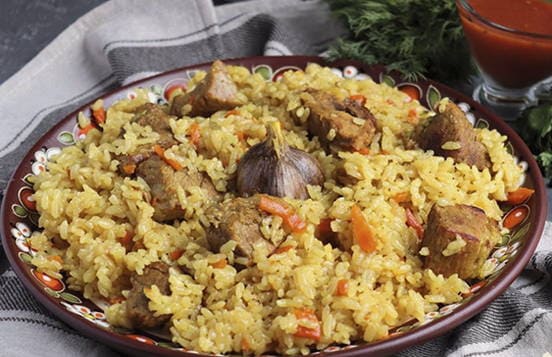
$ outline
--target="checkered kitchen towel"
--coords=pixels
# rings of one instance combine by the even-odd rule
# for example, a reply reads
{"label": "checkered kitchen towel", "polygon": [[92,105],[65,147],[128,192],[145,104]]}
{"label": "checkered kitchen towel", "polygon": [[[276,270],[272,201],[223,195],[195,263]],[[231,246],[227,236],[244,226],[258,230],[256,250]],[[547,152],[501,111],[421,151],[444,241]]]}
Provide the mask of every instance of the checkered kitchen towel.
{"label": "checkered kitchen towel", "polygon": [[[344,29],[331,18],[326,5],[318,1],[280,0],[255,0],[214,7],[209,0],[113,0],[98,7],[74,23],[19,72],[0,86],[0,189],[4,189],[11,173],[23,155],[39,137],[63,117],[88,101],[122,84],[160,72],[213,59],[261,55],[316,54],[322,52],[333,39],[344,33]],[[552,232],[548,225],[545,237],[523,276],[504,294],[479,315],[447,335],[425,344],[402,352],[404,356],[465,356],[486,355],[516,356],[541,355],[546,351],[552,351],[552,285],[549,280],[552,269]],[[118,356],[116,352],[79,334],[46,311],[28,294],[8,265],[2,252],[0,262],[0,356]]]}

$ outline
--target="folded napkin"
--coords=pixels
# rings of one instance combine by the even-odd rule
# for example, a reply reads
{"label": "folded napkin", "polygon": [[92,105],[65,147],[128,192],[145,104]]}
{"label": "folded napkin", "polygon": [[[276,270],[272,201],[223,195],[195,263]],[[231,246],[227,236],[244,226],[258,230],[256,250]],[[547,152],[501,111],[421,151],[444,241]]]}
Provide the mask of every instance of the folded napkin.
{"label": "folded napkin", "polygon": [[[0,86],[0,189],[4,190],[10,175],[23,156],[44,133],[67,114],[105,92],[128,82],[178,67],[223,58],[265,55],[318,54],[325,50],[331,41],[344,33],[344,28],[330,16],[327,6],[319,1],[279,0],[255,0],[214,7],[209,0],[172,0],[154,1],[132,0],[113,0],[98,7],[75,22],[20,71]],[[401,352],[401,356],[541,355],[546,351],[552,351],[552,285],[549,280],[552,269],[552,227],[547,225],[543,240],[527,269],[511,288],[480,314],[445,336]],[[117,352],[82,335],[58,320],[41,306],[28,293],[10,268],[2,251],[0,261],[0,356],[119,356]]]}

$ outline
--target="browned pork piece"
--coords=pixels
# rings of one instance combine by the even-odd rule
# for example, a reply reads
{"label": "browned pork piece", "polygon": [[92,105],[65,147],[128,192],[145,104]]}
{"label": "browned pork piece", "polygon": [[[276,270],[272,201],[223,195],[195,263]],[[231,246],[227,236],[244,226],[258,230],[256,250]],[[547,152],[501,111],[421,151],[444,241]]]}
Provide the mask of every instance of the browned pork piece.
{"label": "browned pork piece", "polygon": [[339,149],[350,151],[359,151],[368,148],[373,139],[376,129],[375,118],[369,110],[359,103],[353,100],[347,99],[340,101],[332,95],[322,91],[310,89],[302,96],[303,104],[311,110],[307,120],[308,130],[311,135],[317,136],[325,150],[329,151],[331,146],[335,146]]}
{"label": "browned pork piece", "polygon": [[169,266],[162,262],[155,262],[146,266],[142,275],[135,273],[132,274],[130,280],[131,280],[132,288],[129,292],[126,304],[126,311],[133,328],[141,328],[146,329],[160,327],[166,323],[170,319],[170,315],[161,315],[157,316],[148,308],[149,300],[144,292],[145,288],[149,289],[153,285],[157,286],[161,293],[165,295],[170,294],[169,277]]}
{"label": "browned pork piece", "polygon": [[207,212],[207,216],[210,222],[210,226],[206,230],[207,241],[212,252],[218,252],[221,246],[233,239],[237,244],[236,254],[248,258],[252,256],[254,246],[257,244],[264,244],[270,253],[282,242],[272,242],[266,239],[261,233],[260,228],[262,219],[267,216],[258,209],[258,195],[247,198],[234,198],[214,206]]}
{"label": "browned pork piece", "polygon": [[[200,116],[207,117],[220,110],[228,110],[240,105],[237,95],[237,87],[230,77],[223,62],[216,60],[212,65],[205,78],[190,92],[176,96],[173,100],[170,109],[170,114],[178,116],[186,115],[193,116]],[[182,109],[185,104],[190,104],[192,108],[190,112],[182,112]]]}
{"label": "browned pork piece", "polygon": [[134,122],[142,126],[150,126],[152,130],[160,135],[160,138],[157,144],[164,148],[168,148],[178,143],[173,136],[169,123],[170,116],[165,111],[165,107],[151,103],[147,103],[140,107],[132,120]]}
{"label": "browned pork piece", "polygon": [[[151,103],[147,103],[138,108],[132,121],[142,126],[150,126],[152,130],[160,135],[160,138],[157,143],[159,145],[163,148],[169,148],[177,143],[173,136],[169,123],[170,116],[165,111],[164,107]],[[123,155],[117,158],[120,162],[119,167],[118,165],[119,171],[122,175],[133,175],[137,166],[142,162],[149,158],[152,154],[152,147],[140,147],[135,154]]]}
{"label": "browned pork piece", "polygon": [[422,246],[429,248],[429,255],[424,257],[425,267],[431,269],[437,274],[443,274],[446,278],[456,272],[461,279],[478,278],[482,266],[496,243],[501,238],[497,222],[487,217],[483,210],[473,206],[457,204],[443,207],[436,205],[431,209],[423,239]]}
{"label": "browned pork piece", "polygon": [[491,164],[487,150],[485,146],[477,140],[475,131],[463,112],[453,102],[448,102],[443,111],[435,116],[420,134],[418,142],[420,147],[425,150],[432,150],[436,155],[444,157],[451,157],[456,163],[465,163],[471,166],[475,165],[479,169],[490,168]]}
{"label": "browned pork piece", "polygon": [[199,187],[203,189],[209,199],[217,199],[221,195],[216,190],[209,177],[202,172],[192,171],[186,168],[177,171],[172,167],[166,163],[158,155],[153,155],[141,163],[138,167],[136,171],[137,176],[142,177],[150,187],[152,199],[151,205],[156,209],[153,215],[153,219],[159,222],[163,222],[181,218],[183,218],[183,210],[179,203],[177,196],[177,189],[179,186],[183,188],[190,187]]}

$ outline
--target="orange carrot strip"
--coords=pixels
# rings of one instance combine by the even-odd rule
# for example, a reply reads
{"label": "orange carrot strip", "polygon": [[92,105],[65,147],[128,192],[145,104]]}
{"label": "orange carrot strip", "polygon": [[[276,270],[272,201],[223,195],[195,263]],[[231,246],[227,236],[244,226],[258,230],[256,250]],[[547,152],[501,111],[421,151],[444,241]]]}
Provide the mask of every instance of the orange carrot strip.
{"label": "orange carrot strip", "polygon": [[98,108],[100,109],[92,110],[92,116],[95,121],[97,124],[101,124],[105,123],[106,119],[106,112],[104,108],[102,107]]}
{"label": "orange carrot strip", "polygon": [[49,259],[55,261],[60,262],[58,263],[63,264],[63,260],[61,256],[57,255],[52,255],[54,256],[49,256]]}
{"label": "orange carrot strip", "polygon": [[161,145],[155,144],[153,147],[154,152],[159,156],[159,157],[164,158],[165,149],[160,146]]}
{"label": "orange carrot strip", "polygon": [[340,279],[337,283],[336,291],[336,295],[339,296],[346,296],[348,291],[348,280],[346,279]]}
{"label": "orange carrot strip", "polygon": [[190,125],[190,126],[187,131],[187,135],[189,136],[191,144],[192,143],[196,148],[199,144],[200,138],[201,136],[199,124],[195,122]]}
{"label": "orange carrot strip", "polygon": [[349,98],[354,101],[358,102],[360,105],[364,106],[366,102],[367,101],[365,96],[360,94],[354,94],[356,95],[351,95]]}
{"label": "orange carrot strip", "polygon": [[247,136],[244,132],[240,131],[239,130],[236,134],[237,137],[239,141],[243,141],[245,140]]}
{"label": "orange carrot strip", "polygon": [[227,266],[227,262],[226,258],[224,258],[220,260],[210,264],[213,268],[220,269],[221,269]]}
{"label": "orange carrot strip", "polygon": [[408,111],[407,119],[407,123],[408,122],[412,124],[417,124],[418,122],[418,114],[416,110],[416,109],[413,108]]}
{"label": "orange carrot strip", "polygon": [[172,261],[176,261],[177,260],[183,255],[184,251],[183,249],[178,248],[173,251],[169,253],[169,257]]}
{"label": "orange carrot strip", "polygon": [[226,113],[225,113],[224,117],[227,117],[231,115],[238,115],[240,114],[239,110],[235,109],[233,109],[231,110]]}
{"label": "orange carrot strip", "polygon": [[424,229],[423,227],[418,221],[412,212],[409,208],[406,208],[406,223],[407,225],[415,230],[417,235],[420,240],[423,238],[424,234]]}
{"label": "orange carrot strip", "polygon": [[361,209],[357,205],[353,205],[351,213],[351,219],[353,235],[353,238],[364,252],[369,253],[375,251],[376,247],[376,242],[373,236],[371,229],[362,213]]}
{"label": "orange carrot strip", "polygon": [[524,187],[521,187],[516,190],[508,193],[506,203],[513,205],[517,205],[522,203],[526,201],[533,195],[535,191],[532,189]]}
{"label": "orange carrot strip", "polygon": [[122,169],[125,174],[130,175],[134,174],[135,171],[137,167],[137,165],[133,163],[127,163],[122,166]]}
{"label": "orange carrot strip", "polygon": [[250,349],[250,345],[248,341],[245,337],[242,337],[241,342],[241,347],[243,351],[249,351]]}
{"label": "orange carrot strip", "polygon": [[312,321],[318,321],[318,319],[316,315],[314,310],[307,308],[298,308],[294,309],[294,315],[295,315],[297,319],[306,319]]}
{"label": "orange carrot strip", "polygon": [[362,155],[369,155],[370,153],[370,149],[366,148],[360,148],[360,149],[356,151]]}
{"label": "orange carrot strip", "polygon": [[89,134],[87,133],[96,127],[91,123],[89,124],[83,128],[80,128],[78,132],[79,136]]}
{"label": "orange carrot strip", "polygon": [[153,147],[153,151],[162,159],[175,170],[178,171],[182,169],[182,166],[177,161],[170,159],[165,156],[165,150],[160,145],[156,144]]}
{"label": "orange carrot strip", "polygon": [[261,195],[258,206],[260,209],[270,214],[278,216],[283,219],[284,227],[294,233],[301,232],[306,229],[306,224],[294,211],[292,207],[288,206],[286,202],[282,200],[272,197],[265,195]]}
{"label": "orange carrot strip", "polygon": [[294,334],[295,337],[311,339],[316,341],[320,340],[321,336],[321,329],[320,327],[314,328],[309,328],[302,326],[298,326],[296,331]]}
{"label": "orange carrot strip", "polygon": [[409,200],[409,193],[407,192],[400,192],[392,197],[392,198],[395,202],[400,203],[408,202]]}
{"label": "orange carrot strip", "polygon": [[274,250],[274,254],[279,254],[284,253],[294,248],[292,245],[288,245],[284,246],[281,246]]}
{"label": "orange carrot strip", "polygon": [[[299,325],[294,335],[295,337],[306,338],[318,341],[321,336],[321,328],[319,324],[318,324],[316,328],[309,328]],[[318,323],[318,319],[313,310],[305,308],[299,309],[294,309],[294,314],[298,320],[304,319]]]}

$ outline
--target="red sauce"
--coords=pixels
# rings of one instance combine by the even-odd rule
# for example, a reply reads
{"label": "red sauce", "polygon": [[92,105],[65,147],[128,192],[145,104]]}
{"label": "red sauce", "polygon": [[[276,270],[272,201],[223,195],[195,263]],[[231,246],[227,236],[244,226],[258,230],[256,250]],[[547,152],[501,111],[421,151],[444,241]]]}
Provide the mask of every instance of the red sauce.
{"label": "red sauce", "polygon": [[552,4],[546,0],[467,0],[474,10],[488,20],[512,29],[538,34],[542,36],[527,36],[502,30],[484,23],[464,9],[459,0],[457,0],[458,7],[464,30],[467,39],[473,56],[483,74],[490,78],[499,85],[509,88],[523,88],[531,85],[552,75]]}

